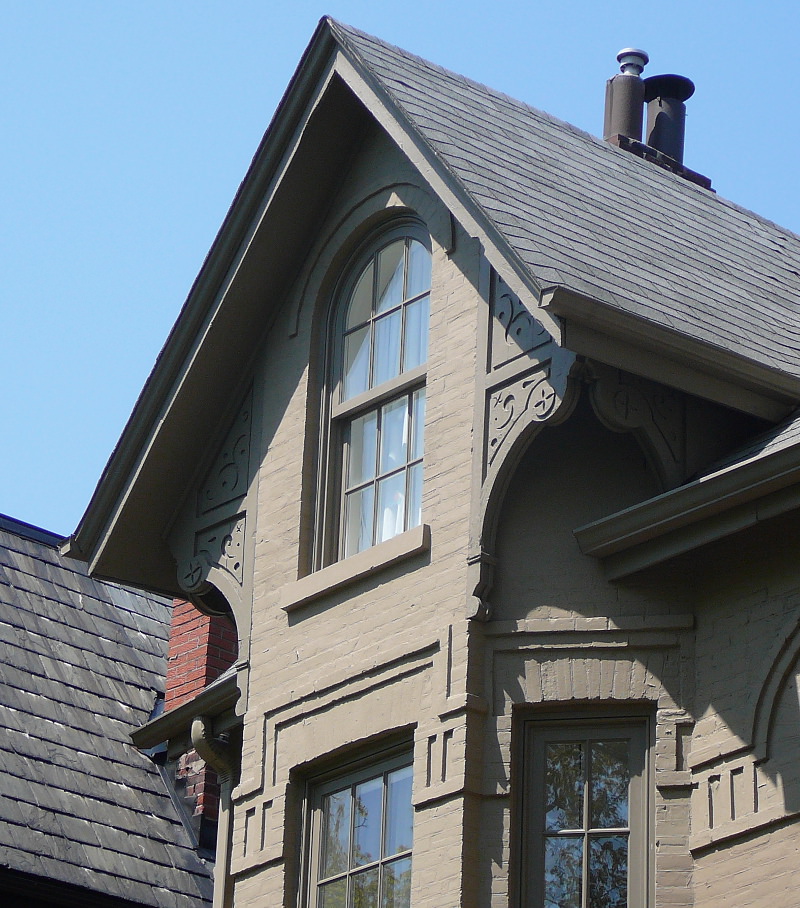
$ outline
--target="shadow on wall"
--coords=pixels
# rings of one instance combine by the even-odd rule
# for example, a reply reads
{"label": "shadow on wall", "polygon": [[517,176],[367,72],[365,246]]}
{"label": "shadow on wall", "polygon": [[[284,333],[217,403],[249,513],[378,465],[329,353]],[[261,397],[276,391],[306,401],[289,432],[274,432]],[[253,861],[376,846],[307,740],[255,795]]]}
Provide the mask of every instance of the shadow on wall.
{"label": "shadow on wall", "polygon": [[[561,701],[659,698],[660,705],[676,706],[697,719],[691,749],[726,754],[755,747],[761,773],[772,783],[764,787],[762,807],[783,805],[785,812],[800,811],[800,674],[800,578],[791,544],[799,529],[797,517],[778,518],[620,582],[606,581],[599,561],[581,554],[572,530],[659,494],[659,485],[633,435],[611,432],[598,421],[584,393],[574,412],[564,424],[545,428],[530,444],[509,484],[498,522],[495,584],[490,596],[493,621],[525,621],[530,634],[524,654],[511,650],[494,652],[491,678],[494,713],[508,713],[510,704]],[[604,674],[609,683],[590,680]]]}

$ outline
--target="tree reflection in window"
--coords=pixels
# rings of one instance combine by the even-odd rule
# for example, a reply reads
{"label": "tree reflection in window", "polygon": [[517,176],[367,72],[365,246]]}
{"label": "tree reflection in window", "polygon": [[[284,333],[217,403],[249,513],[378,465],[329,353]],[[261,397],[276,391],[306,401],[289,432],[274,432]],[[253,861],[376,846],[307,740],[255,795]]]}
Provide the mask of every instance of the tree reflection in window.
{"label": "tree reflection in window", "polygon": [[413,828],[413,810],[411,802],[412,766],[401,766],[325,794],[321,799],[319,813],[320,828],[316,908],[410,908],[411,856]]}
{"label": "tree reflection in window", "polygon": [[554,735],[544,742],[542,759],[543,779],[542,829],[540,833],[543,853],[543,903],[546,908],[628,908],[629,849],[631,833],[630,820],[630,793],[632,776],[631,739],[628,735],[600,738],[570,734],[568,740],[560,740]]}

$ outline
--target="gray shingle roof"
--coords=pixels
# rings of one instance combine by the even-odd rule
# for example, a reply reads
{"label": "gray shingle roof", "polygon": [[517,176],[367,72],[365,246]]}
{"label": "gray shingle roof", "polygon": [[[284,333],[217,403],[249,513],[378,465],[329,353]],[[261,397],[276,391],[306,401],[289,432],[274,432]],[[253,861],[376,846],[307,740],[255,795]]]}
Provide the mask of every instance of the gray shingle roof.
{"label": "gray shingle roof", "polygon": [[800,376],[800,237],[673,174],[618,149],[544,113],[337,22],[329,22],[335,37],[390,97],[454,179],[491,220],[541,288],[560,286],[688,337],[795,376]]}
{"label": "gray shingle roof", "polygon": [[177,908],[209,904],[211,896],[210,868],[197,857],[156,766],[130,744],[129,731],[147,721],[165,674],[170,611],[167,602],[88,577],[81,565],[59,556],[56,538],[2,517],[0,527],[0,868],[32,874],[150,906]]}

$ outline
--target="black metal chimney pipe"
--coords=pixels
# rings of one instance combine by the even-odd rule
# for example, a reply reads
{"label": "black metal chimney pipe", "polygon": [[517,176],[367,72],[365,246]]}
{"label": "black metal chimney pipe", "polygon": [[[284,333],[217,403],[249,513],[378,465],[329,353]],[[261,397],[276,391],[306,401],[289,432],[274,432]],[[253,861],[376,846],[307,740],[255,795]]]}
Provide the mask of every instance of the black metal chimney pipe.
{"label": "black metal chimney pipe", "polygon": [[643,81],[644,98],[647,103],[647,135],[646,144],[667,155],[679,163],[683,163],[685,132],[685,122],[686,108],[684,103],[696,91],[692,80],[682,76],[671,74],[651,76]]}
{"label": "black metal chimney pipe", "polygon": [[607,142],[619,134],[640,142],[642,137],[644,94],[644,81],[639,77],[649,59],[647,52],[633,48],[625,48],[618,53],[617,58],[620,64],[621,72],[606,82],[604,137]]}

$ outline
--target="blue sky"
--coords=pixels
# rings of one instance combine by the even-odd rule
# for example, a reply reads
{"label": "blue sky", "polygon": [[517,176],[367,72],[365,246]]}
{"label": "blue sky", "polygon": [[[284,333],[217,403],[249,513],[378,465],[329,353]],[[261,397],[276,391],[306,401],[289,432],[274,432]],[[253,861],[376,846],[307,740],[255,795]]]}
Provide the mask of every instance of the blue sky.
{"label": "blue sky", "polygon": [[408,0],[403,3],[217,0],[1,0],[0,255],[0,382],[0,512],[67,535],[74,529],[320,15],[326,13],[541,108],[597,135],[602,131],[604,81],[616,72],[616,52],[623,46],[640,46],[651,55],[646,75],[673,71],[693,78],[698,90],[688,103],[686,164],[711,177],[718,193],[800,233],[800,191],[797,174],[800,123],[797,36],[800,31],[800,9],[794,2],[673,2],[670,6],[577,0],[573,2]]}

